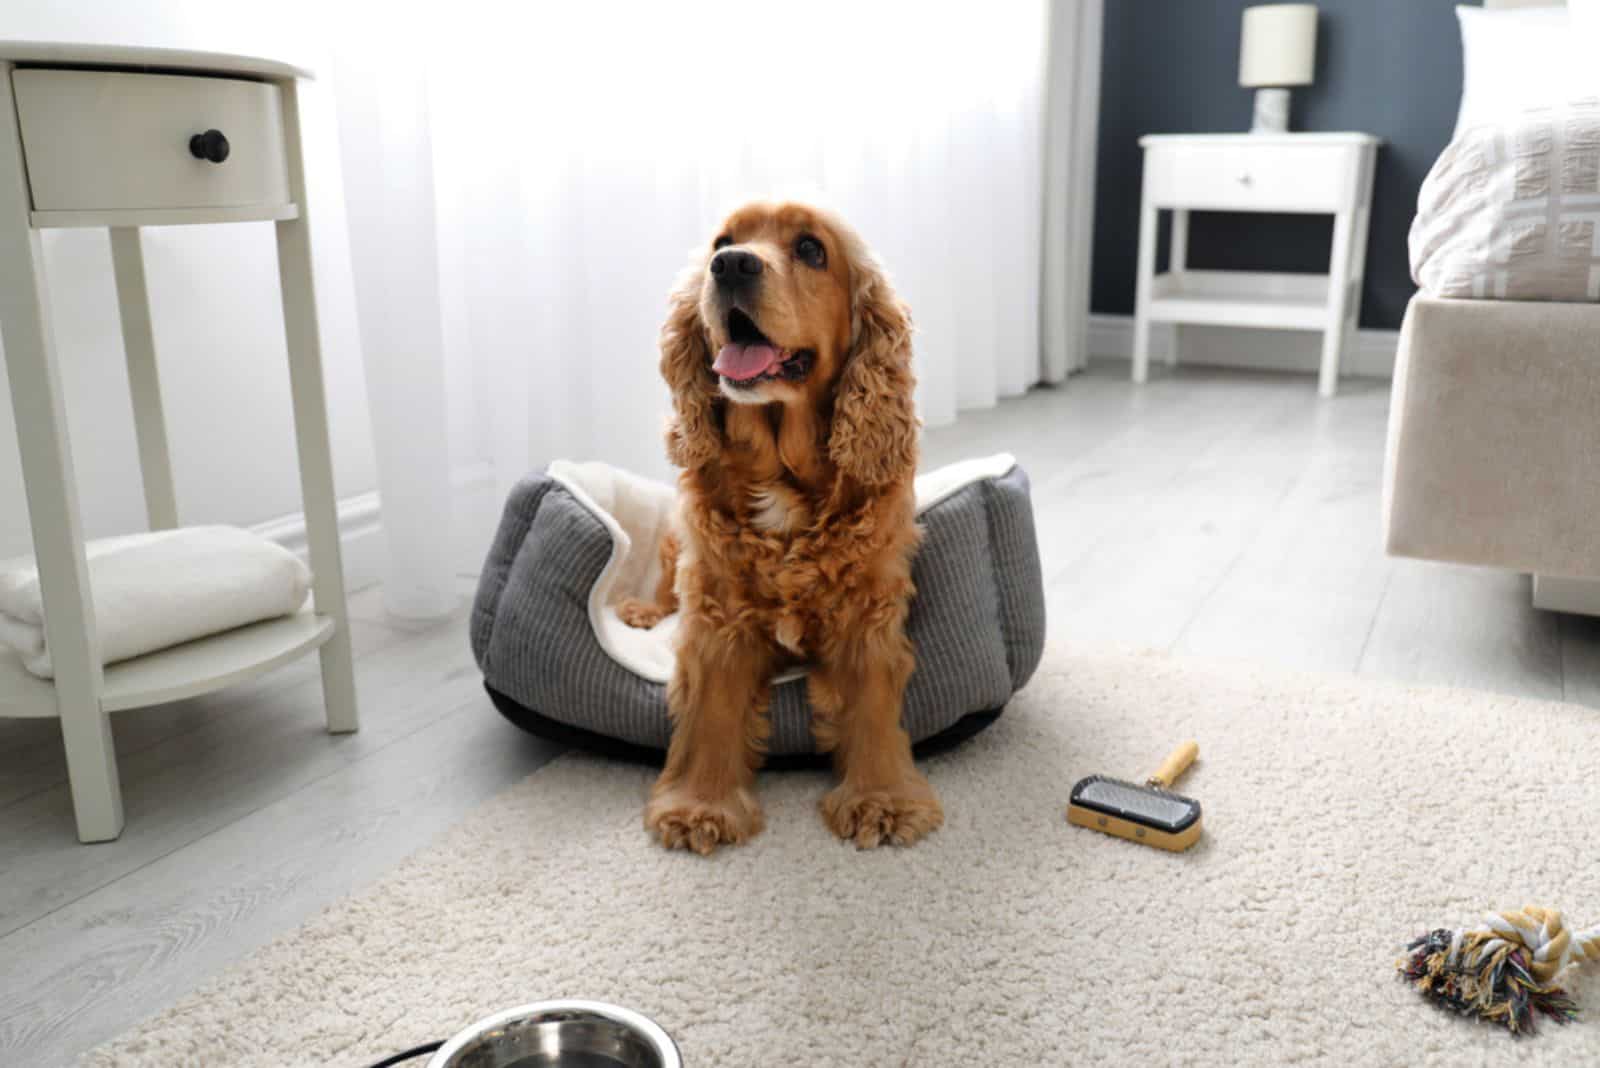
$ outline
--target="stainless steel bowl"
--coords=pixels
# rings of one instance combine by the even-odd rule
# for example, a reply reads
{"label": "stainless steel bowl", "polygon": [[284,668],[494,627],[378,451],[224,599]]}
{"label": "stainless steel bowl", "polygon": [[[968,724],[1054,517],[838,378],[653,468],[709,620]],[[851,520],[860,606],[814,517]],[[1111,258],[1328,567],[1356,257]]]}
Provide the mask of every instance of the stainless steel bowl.
{"label": "stainless steel bowl", "polygon": [[528,1004],[484,1018],[463,1029],[432,1055],[426,1068],[683,1068],[674,1042],[657,1024],[640,1014],[618,1006],[593,1001],[563,1000]]}

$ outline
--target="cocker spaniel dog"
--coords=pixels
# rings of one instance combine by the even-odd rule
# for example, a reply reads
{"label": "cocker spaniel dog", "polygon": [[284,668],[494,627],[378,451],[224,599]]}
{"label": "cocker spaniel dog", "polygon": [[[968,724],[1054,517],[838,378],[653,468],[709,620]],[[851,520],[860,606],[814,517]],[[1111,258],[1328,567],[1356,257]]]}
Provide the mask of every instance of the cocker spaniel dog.
{"label": "cocker spaniel dog", "polygon": [[798,203],[753,203],[731,214],[673,291],[661,339],[661,370],[671,389],[674,413],[666,435],[669,457],[682,470],[675,532],[662,542],[663,575],[654,603],[630,601],[620,611],[629,624],[648,627],[675,609],[681,611],[675,669],[668,691],[673,730],[666,761],[643,814],[645,825],[666,846],[710,854],[718,845],[742,843],[764,827],[753,778],[764,757],[771,678],[786,667],[805,664],[817,750],[831,753],[840,782],[821,800],[821,816],[834,834],[863,848],[914,842],[943,824],[940,801],[915,765],[901,718],[903,694],[915,660],[903,628],[913,590],[910,559],[918,541],[913,483],[917,454],[909,314],[864,242],[836,216]]}

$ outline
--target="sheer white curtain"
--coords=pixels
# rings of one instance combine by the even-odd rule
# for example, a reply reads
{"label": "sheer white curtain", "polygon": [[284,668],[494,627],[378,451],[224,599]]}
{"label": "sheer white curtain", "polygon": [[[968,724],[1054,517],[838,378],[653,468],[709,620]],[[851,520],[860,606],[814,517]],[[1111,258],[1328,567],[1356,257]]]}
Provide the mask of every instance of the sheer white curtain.
{"label": "sheer white curtain", "polygon": [[[462,472],[488,473],[498,499],[519,476],[557,457],[602,459],[654,475],[667,474],[659,430],[669,401],[656,369],[656,338],[669,285],[724,212],[746,197],[800,193],[837,206],[879,251],[915,317],[919,410],[934,426],[1065,371],[1075,354],[1041,355],[1041,324],[1054,315],[1057,350],[1081,333],[1087,284],[1052,266],[1046,243],[1088,242],[1075,219],[1054,219],[1046,238],[1046,170],[1059,167],[1062,85],[1075,169],[1085,148],[1080,61],[1060,51],[1059,39],[1098,30],[1098,0],[1012,0],[1001,4],[815,0],[802,7],[776,2],[518,4],[463,0],[444,9],[346,9],[333,47],[352,253],[391,558],[387,587],[392,609],[423,616],[450,603],[452,579],[439,528]],[[1041,273],[1056,270],[1054,301],[1077,309],[1065,322],[1041,300]]]}

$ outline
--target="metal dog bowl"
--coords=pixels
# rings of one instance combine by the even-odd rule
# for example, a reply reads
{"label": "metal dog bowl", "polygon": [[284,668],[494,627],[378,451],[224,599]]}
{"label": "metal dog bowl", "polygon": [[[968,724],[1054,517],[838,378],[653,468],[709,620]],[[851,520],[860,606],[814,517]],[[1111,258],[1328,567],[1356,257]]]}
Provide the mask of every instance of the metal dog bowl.
{"label": "metal dog bowl", "polygon": [[434,1053],[426,1068],[683,1068],[676,1044],[656,1023],[636,1012],[606,1003],[578,1000],[534,1002],[479,1020],[458,1033]]}

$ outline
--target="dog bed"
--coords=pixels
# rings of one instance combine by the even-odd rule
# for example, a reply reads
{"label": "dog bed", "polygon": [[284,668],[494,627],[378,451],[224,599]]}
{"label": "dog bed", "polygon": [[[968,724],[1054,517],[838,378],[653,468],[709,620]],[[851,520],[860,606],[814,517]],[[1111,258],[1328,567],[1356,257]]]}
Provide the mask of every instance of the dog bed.
{"label": "dog bed", "polygon": [[[667,526],[676,490],[605,464],[558,461],[513,488],[481,576],[469,627],[472,646],[490,696],[507,719],[541,736],[630,759],[660,764],[670,736],[665,687],[673,668],[675,615],[646,630],[628,627],[615,609],[626,596],[650,597],[660,573],[657,545]],[[1008,454],[954,464],[917,478],[918,514],[925,536],[912,565],[916,592],[906,625],[917,659],[905,696],[903,723],[921,754],[951,745],[991,723],[1040,662],[1044,638],[1044,602],[1027,476]],[[802,668],[776,678],[770,706],[769,766],[817,764]]]}

